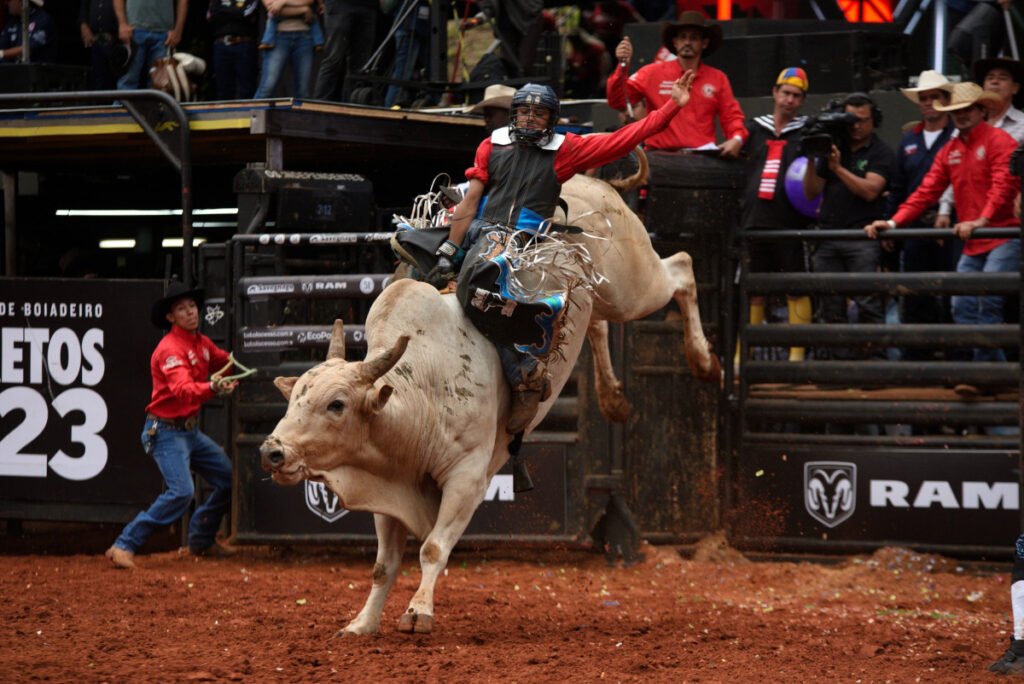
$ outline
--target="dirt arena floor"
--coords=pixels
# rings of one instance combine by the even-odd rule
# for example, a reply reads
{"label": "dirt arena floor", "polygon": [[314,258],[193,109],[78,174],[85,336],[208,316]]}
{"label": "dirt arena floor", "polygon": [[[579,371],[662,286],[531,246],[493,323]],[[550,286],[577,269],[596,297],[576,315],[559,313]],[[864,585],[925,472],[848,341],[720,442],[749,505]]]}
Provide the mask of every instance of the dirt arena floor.
{"label": "dirt arena floor", "polygon": [[418,584],[418,562],[410,544],[403,572],[385,610],[379,636],[331,638],[360,608],[370,587],[373,549],[279,548],[249,547],[222,561],[181,557],[171,548],[139,554],[137,571],[116,571],[100,552],[78,553],[74,543],[51,549],[34,548],[4,536],[0,563],[0,681],[187,681],[313,682],[320,681],[477,682],[635,681],[646,682],[942,682],[997,681],[985,668],[1005,650],[1010,631],[1008,565],[982,570],[945,558],[894,548],[832,562],[751,562],[729,548],[709,543],[687,559],[674,548],[645,546],[646,561],[632,567],[608,567],[603,555],[583,550],[456,550],[437,590],[435,631],[428,636],[398,633],[397,620]]}

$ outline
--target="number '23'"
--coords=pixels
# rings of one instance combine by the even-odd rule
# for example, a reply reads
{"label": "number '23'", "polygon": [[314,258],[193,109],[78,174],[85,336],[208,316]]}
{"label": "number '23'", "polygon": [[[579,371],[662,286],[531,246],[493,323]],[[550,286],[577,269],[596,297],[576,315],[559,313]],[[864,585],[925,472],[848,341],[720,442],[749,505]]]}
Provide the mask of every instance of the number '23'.
{"label": "number '23'", "polygon": [[45,399],[39,392],[28,387],[15,386],[0,392],[0,418],[15,409],[25,412],[25,419],[0,440],[0,476],[33,477],[46,477],[48,464],[56,474],[70,480],[87,480],[99,474],[107,463],[108,451],[106,441],[98,434],[106,425],[108,416],[106,404],[101,396],[92,389],[78,387],[66,390],[53,399],[52,406],[62,418],[72,411],[82,411],[85,421],[71,427],[71,440],[82,445],[85,449],[80,457],[72,457],[59,450],[47,462],[47,455],[21,452],[45,430],[49,412]]}

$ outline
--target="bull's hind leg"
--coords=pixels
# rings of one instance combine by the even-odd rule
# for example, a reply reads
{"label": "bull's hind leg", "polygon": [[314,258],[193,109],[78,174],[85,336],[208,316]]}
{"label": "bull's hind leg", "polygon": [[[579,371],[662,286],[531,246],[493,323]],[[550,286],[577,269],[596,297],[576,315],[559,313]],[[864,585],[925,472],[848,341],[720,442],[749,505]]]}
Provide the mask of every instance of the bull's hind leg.
{"label": "bull's hind leg", "polygon": [[[470,472],[468,467],[465,472],[452,474],[442,486],[442,499],[436,522],[420,549],[420,560],[422,575],[420,586],[400,620],[399,630],[404,632],[431,633],[434,621],[433,595],[437,579],[446,566],[452,549],[468,525],[473,514],[482,501],[488,484],[486,476],[483,472]],[[478,457],[470,456],[467,460],[467,464],[486,462],[491,454],[487,453]]]}
{"label": "bull's hind leg", "polygon": [[376,560],[373,570],[373,584],[368,599],[359,614],[344,628],[334,636],[374,634],[378,631],[382,612],[387,596],[399,573],[408,534],[407,528],[395,518],[380,514],[375,514],[374,519],[378,542],[378,548]]}
{"label": "bull's hind leg", "polygon": [[704,335],[700,319],[696,282],[692,267],[692,258],[685,252],[680,252],[661,260],[669,276],[673,296],[681,311],[684,327],[685,338],[684,342],[687,361],[692,374],[700,380],[717,384],[721,382],[721,366],[717,357],[712,353],[710,345]]}
{"label": "bull's hind leg", "polygon": [[625,397],[622,384],[615,375],[609,352],[608,321],[591,319],[587,332],[593,355],[595,387],[600,409],[607,420],[614,423],[622,423],[628,419],[632,407]]}

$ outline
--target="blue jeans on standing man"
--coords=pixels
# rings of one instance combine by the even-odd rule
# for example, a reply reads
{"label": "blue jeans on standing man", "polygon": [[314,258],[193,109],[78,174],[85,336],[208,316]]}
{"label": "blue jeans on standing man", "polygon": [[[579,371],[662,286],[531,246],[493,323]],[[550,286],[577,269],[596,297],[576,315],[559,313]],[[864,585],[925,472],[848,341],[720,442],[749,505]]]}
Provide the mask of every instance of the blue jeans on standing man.
{"label": "blue jeans on standing man", "polygon": [[293,90],[292,97],[299,99],[307,99],[310,94],[310,86],[314,56],[314,49],[310,31],[306,29],[301,31],[278,31],[274,48],[263,51],[262,76],[254,98],[261,99],[271,97],[284,70],[286,64],[290,64]]}
{"label": "blue jeans on standing man", "polygon": [[[962,324],[1000,324],[1004,322],[1004,297],[993,295],[958,295],[952,297],[952,316],[955,323]],[[1020,239],[1012,239],[983,254],[974,255],[962,254],[957,265],[957,273],[974,272],[1017,272],[1020,266]],[[1002,349],[976,348],[973,352],[973,361],[1006,362],[1006,356]]]}
{"label": "blue jeans on standing man", "polygon": [[[149,75],[149,69],[155,60],[167,56],[167,48],[165,44],[168,31],[151,31],[137,28],[133,30],[131,41],[133,53],[127,72],[117,81],[117,90],[133,90],[148,87],[150,82]],[[140,87],[140,82],[144,77],[144,83]]]}
{"label": "blue jeans on standing man", "polygon": [[134,553],[144,544],[156,529],[170,525],[182,517],[194,495],[194,485],[190,468],[203,477],[214,489],[207,500],[194,511],[189,527],[188,547],[196,551],[206,549],[213,545],[223,515],[229,509],[232,483],[231,463],[221,448],[197,428],[187,429],[157,419],[147,418],[141,437],[144,449],[157,463],[167,487],[146,511],[141,512],[124,529],[113,546]]}

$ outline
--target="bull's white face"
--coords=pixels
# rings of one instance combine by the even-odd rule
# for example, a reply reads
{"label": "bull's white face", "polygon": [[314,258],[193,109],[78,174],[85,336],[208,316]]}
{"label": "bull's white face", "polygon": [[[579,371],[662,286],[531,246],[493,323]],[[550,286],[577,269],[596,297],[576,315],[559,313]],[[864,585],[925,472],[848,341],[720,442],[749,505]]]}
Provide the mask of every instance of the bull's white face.
{"label": "bull's white face", "polygon": [[336,356],[309,370],[299,378],[277,378],[274,383],[290,401],[285,415],[260,447],[262,465],[280,485],[293,485],[304,479],[322,480],[327,472],[342,466],[370,468],[373,455],[370,437],[372,421],[389,399],[393,390],[390,385],[374,386],[375,381],[396,363],[404,351],[407,338],[403,338],[391,349],[369,362],[348,362]]}

